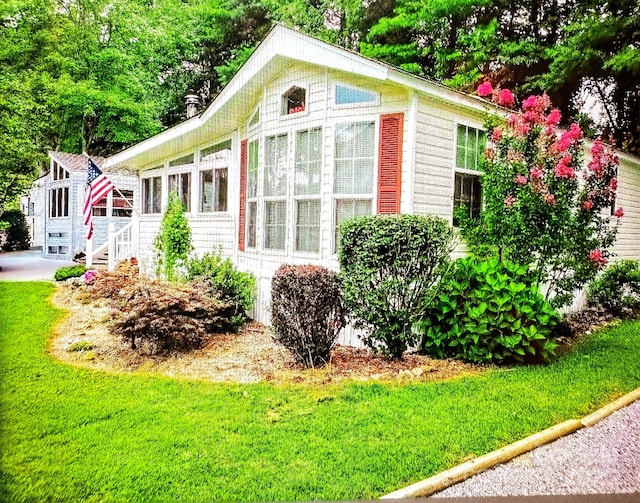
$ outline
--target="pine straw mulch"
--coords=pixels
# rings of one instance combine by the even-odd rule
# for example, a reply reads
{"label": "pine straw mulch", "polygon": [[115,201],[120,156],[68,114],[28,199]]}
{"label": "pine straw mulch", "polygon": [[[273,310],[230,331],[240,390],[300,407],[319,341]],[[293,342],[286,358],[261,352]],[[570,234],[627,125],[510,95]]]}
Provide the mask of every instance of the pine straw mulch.
{"label": "pine straw mulch", "polygon": [[[104,301],[86,302],[78,289],[61,283],[52,298],[54,305],[67,311],[68,315],[57,325],[49,346],[50,353],[59,360],[74,365],[113,373],[147,373],[217,382],[247,383],[264,381],[276,384],[328,384],[349,381],[379,381],[403,383],[445,380],[482,372],[486,368],[453,360],[436,360],[424,355],[406,354],[403,359],[393,361],[364,349],[347,346],[338,346],[333,350],[330,363],[322,368],[306,369],[296,364],[288,351],[273,340],[268,327],[251,322],[239,334],[214,334],[206,346],[198,350],[164,356],[145,355],[131,349],[128,343],[109,332],[111,310]],[[83,343],[85,349],[78,351],[72,350],[77,343]]]}

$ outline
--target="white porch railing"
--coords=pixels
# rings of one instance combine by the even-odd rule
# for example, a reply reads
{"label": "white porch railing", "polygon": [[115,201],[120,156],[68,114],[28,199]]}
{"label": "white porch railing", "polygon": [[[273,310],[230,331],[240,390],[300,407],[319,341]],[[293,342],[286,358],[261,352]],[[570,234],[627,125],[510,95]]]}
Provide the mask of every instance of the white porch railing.
{"label": "white porch railing", "polygon": [[137,242],[135,230],[137,230],[136,222],[138,220],[134,217],[130,223],[116,231],[114,223],[109,223],[108,240],[104,243],[95,249],[92,248],[92,240],[87,240],[86,257],[86,263],[87,267],[91,267],[96,256],[106,251],[108,258],[108,270],[113,271],[118,263],[136,256]]}

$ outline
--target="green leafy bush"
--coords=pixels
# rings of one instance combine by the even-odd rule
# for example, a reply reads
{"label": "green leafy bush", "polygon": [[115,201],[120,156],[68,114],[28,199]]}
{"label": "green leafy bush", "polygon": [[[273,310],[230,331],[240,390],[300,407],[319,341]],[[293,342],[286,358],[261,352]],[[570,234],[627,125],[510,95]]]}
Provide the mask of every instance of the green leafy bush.
{"label": "green leafy bush", "polygon": [[159,277],[168,281],[180,280],[186,271],[180,271],[181,267],[185,269],[189,254],[193,248],[191,241],[191,232],[188,221],[184,213],[184,207],[176,192],[172,191],[169,195],[168,205],[162,220],[159,232],[154,243],[156,250],[156,273]]}
{"label": "green leafy bush", "polygon": [[344,327],[346,319],[339,281],[335,273],[323,267],[308,265],[297,266],[289,265],[282,265],[275,274],[272,280],[271,295],[271,321],[276,340],[292,351],[298,361],[309,368],[324,364],[329,360],[330,352],[340,331]]}
{"label": "green leafy bush", "polygon": [[412,330],[412,325],[423,317],[426,300],[436,295],[439,279],[450,263],[449,256],[454,247],[454,231],[444,219],[432,216],[402,215],[377,215],[360,217],[345,221],[340,226],[340,242],[338,254],[340,265],[340,275],[346,304],[353,314],[356,327],[369,328],[369,334],[362,339],[368,347],[384,352],[395,358],[400,358],[405,350],[418,342],[417,336]]}
{"label": "green leafy bush", "polygon": [[443,280],[440,294],[431,304],[428,316],[417,325],[417,329],[422,335],[421,351],[439,358],[453,357],[472,362],[547,362],[554,354],[556,344],[551,336],[552,330],[559,320],[558,315],[538,290],[536,277],[528,271],[527,266],[519,266],[510,262],[501,262],[496,259],[480,260],[474,257],[456,260],[455,266]]}
{"label": "green leafy bush", "polygon": [[55,281],[63,281],[70,278],[83,276],[82,275],[87,271],[87,267],[84,265],[76,265],[72,266],[67,266],[60,268],[55,272],[54,277]]}
{"label": "green leafy bush", "polygon": [[0,229],[4,230],[5,240],[2,246],[2,251],[10,251],[27,250],[30,246],[30,236],[29,227],[25,215],[19,210],[7,210],[2,215],[0,222],[1,224]]}
{"label": "green leafy bush", "polygon": [[200,258],[190,259],[187,264],[188,278],[193,281],[203,284],[205,288],[213,298],[232,305],[234,309],[235,322],[240,325],[244,323],[248,312],[252,309],[257,293],[257,285],[255,275],[237,270],[230,259],[221,257],[220,253],[206,253]]}
{"label": "green leafy bush", "polygon": [[626,308],[634,310],[640,308],[640,262],[636,260],[627,260],[619,260],[607,267],[602,274],[591,283],[588,289],[587,296],[589,304],[597,304],[603,307],[613,314],[620,315]]}

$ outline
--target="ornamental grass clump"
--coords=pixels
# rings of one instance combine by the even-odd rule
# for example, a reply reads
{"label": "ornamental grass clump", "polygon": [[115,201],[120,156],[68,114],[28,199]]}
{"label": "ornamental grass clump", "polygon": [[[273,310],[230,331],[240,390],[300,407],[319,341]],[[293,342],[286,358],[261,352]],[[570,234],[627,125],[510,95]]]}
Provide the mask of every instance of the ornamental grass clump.
{"label": "ornamental grass clump", "polygon": [[[584,135],[577,123],[564,130],[559,129],[561,118],[560,110],[552,108],[549,97],[545,94],[541,96],[530,96],[523,102],[521,110],[511,113],[505,121],[491,116],[487,121],[491,144],[485,151],[482,182],[484,208],[478,220],[462,223],[463,235],[474,252],[487,254],[487,246],[499,257],[530,266],[540,285],[544,285],[545,295],[556,307],[566,306],[572,301],[574,292],[593,279],[609,260],[609,249],[615,240],[618,220],[624,213],[622,207],[610,212],[616,197],[618,159],[600,138],[595,140],[590,150],[590,161],[584,162]],[[490,97],[499,104],[510,106],[512,100],[500,103],[502,92],[485,83],[478,88],[478,95]]]}
{"label": "ornamental grass clump", "polygon": [[537,279],[526,266],[496,259],[485,260],[473,257],[456,260],[455,266],[443,279],[439,295],[429,304],[427,316],[416,324],[417,331],[422,334],[421,351],[438,358],[452,357],[476,363],[548,362],[555,353],[556,344],[551,333],[560,318],[538,290]]}
{"label": "ornamental grass clump", "polygon": [[353,218],[340,224],[340,240],[338,254],[340,266],[340,275],[345,301],[352,314],[355,326],[368,330],[363,340],[368,347],[386,354],[393,358],[400,358],[407,349],[417,344],[418,336],[412,329],[413,324],[422,318],[425,312],[425,304],[438,293],[438,282],[450,263],[449,255],[455,244],[453,229],[445,220],[434,216],[404,215],[377,215]]}
{"label": "ornamental grass clump", "polygon": [[346,311],[342,298],[340,283],[335,273],[324,267],[309,265],[282,265],[276,272],[272,280],[271,295],[271,321],[275,339],[291,351],[298,362],[309,368],[321,366],[329,361],[330,353],[341,330],[346,324]]}

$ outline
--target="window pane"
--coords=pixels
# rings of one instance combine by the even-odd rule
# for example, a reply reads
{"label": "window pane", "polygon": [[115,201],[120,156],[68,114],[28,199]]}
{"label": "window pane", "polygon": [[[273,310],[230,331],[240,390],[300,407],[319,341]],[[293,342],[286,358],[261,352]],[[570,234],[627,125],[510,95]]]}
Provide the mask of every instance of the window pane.
{"label": "window pane", "polygon": [[296,246],[297,251],[319,252],[320,223],[320,200],[302,200],[297,202]]}
{"label": "window pane", "polygon": [[334,184],[334,192],[338,194],[350,194],[354,192],[353,185],[353,162],[350,160],[341,160],[336,162],[336,170]]}
{"label": "window pane", "polygon": [[152,181],[152,200],[151,213],[161,213],[162,188],[162,184],[161,177],[155,177],[151,179]]}
{"label": "window pane", "polygon": [[248,170],[247,189],[247,198],[253,198],[257,196],[257,189],[258,167],[258,140],[249,143],[249,149]]}
{"label": "window pane", "polygon": [[213,172],[210,170],[206,171],[202,171],[200,174],[201,184],[200,182],[201,202],[200,211],[205,212],[210,212],[214,211],[214,197]]}
{"label": "window pane", "polygon": [[256,225],[257,217],[257,202],[249,202],[247,210],[247,247],[254,248],[256,247],[256,239],[257,229]]}
{"label": "window pane", "polygon": [[353,154],[353,124],[340,124],[336,126],[335,137],[336,146],[335,149],[335,155],[336,159],[352,158]]}
{"label": "window pane", "polygon": [[264,192],[266,196],[282,195],[286,195],[287,141],[287,135],[281,135],[266,138],[265,180]]}
{"label": "window pane", "polygon": [[354,164],[354,176],[353,193],[362,194],[372,193],[373,169],[373,159],[357,159]]}
{"label": "window pane", "polygon": [[338,194],[371,194],[373,189],[374,155],[374,137],[375,129],[372,122],[359,123],[336,126],[336,150],[334,192]]}
{"label": "window pane", "polygon": [[334,248],[337,249],[338,239],[338,230],[340,223],[350,218],[358,216],[371,215],[371,206],[372,204],[370,200],[356,200],[344,199],[336,201],[335,227],[334,240]]}
{"label": "window pane", "polygon": [[284,249],[285,243],[286,215],[286,202],[282,201],[267,201],[265,204],[265,248],[270,249]]}
{"label": "window pane", "polygon": [[[481,209],[482,198],[480,176],[461,173],[456,173],[455,177],[454,194],[454,207],[457,208],[461,207],[466,209],[465,213],[468,217],[475,218],[479,216]],[[454,217],[454,226],[460,225],[458,219]]]}
{"label": "window pane", "polygon": [[215,169],[215,211],[227,211],[227,187],[228,169],[226,168]]}
{"label": "window pane", "polygon": [[373,158],[374,152],[373,153],[374,145],[374,123],[359,123],[355,125],[355,157]]}
{"label": "window pane", "polygon": [[376,94],[362,90],[341,85],[336,85],[336,91],[335,102],[339,105],[343,104],[366,103],[370,103],[376,101]]}
{"label": "window pane", "polygon": [[173,160],[169,162],[169,166],[172,167],[189,164],[192,164],[194,161],[194,154],[192,153],[179,158]]}
{"label": "window pane", "polygon": [[294,182],[294,188],[295,194],[319,194],[320,190],[321,150],[320,151],[321,135],[321,128],[311,130],[298,132],[296,136],[296,158]]}

